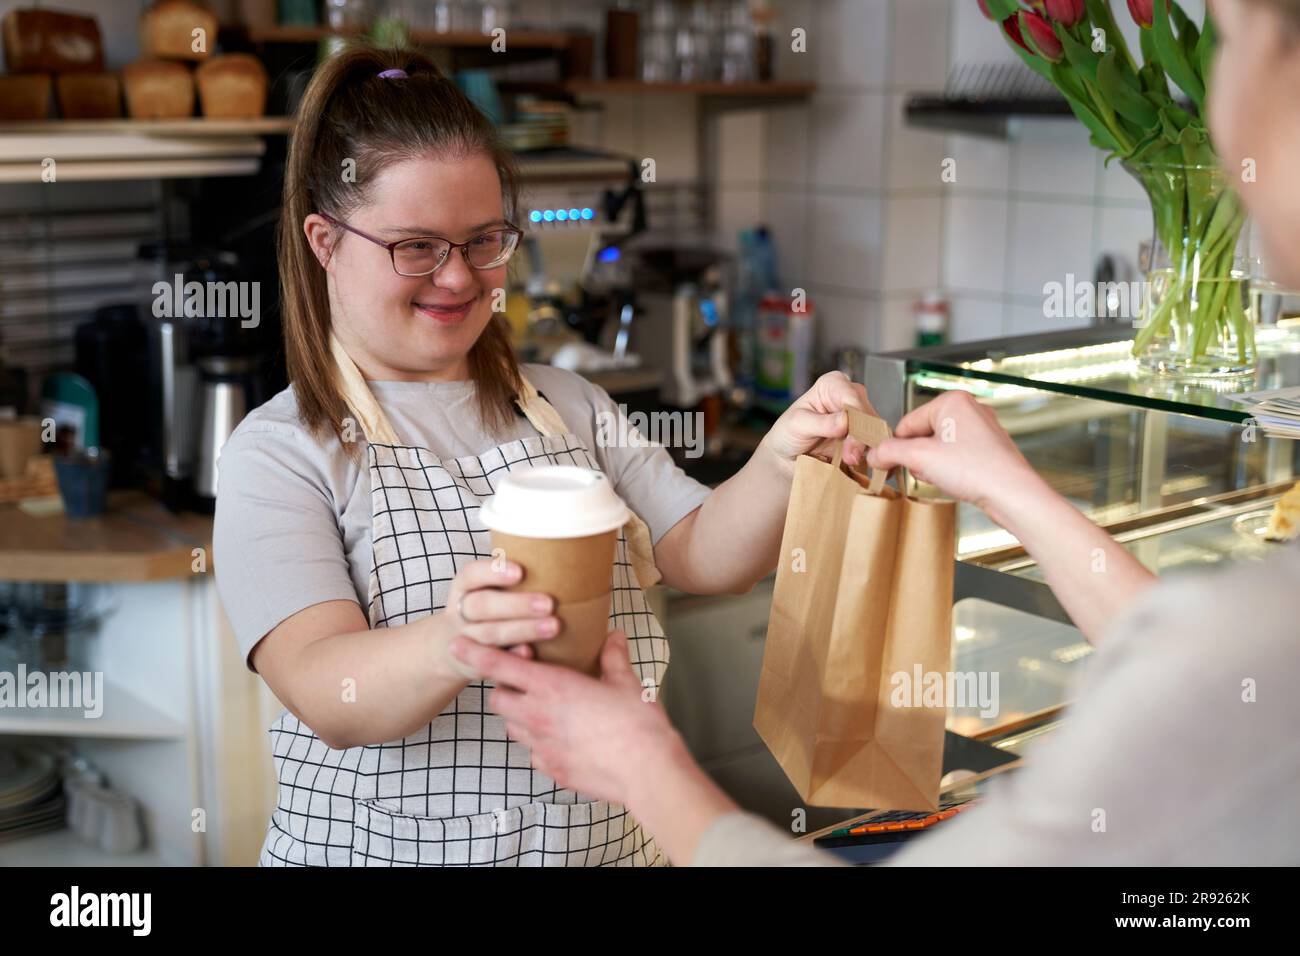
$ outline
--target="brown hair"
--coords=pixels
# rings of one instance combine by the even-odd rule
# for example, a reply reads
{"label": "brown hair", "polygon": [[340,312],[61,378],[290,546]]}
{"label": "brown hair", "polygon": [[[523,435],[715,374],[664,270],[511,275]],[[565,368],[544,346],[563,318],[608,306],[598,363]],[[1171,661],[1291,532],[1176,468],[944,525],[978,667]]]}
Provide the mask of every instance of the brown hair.
{"label": "brown hair", "polygon": [[[518,201],[518,179],[514,162],[489,120],[430,59],[418,52],[353,44],[319,64],[299,107],[287,157],[279,235],[278,261],[287,367],[303,422],[315,432],[328,424],[341,441],[348,410],[342,397],[329,342],[331,326],[325,274],[301,228],[310,213],[325,213],[341,220],[366,201],[366,185],[388,165],[418,156],[465,157],[483,153],[493,160],[500,176],[505,214],[513,221]],[[523,385],[504,320],[494,314],[468,355],[469,372],[476,386],[480,419],[489,431],[499,431],[513,418],[512,401]],[[343,163],[355,161],[355,182],[343,182]],[[378,75],[393,68],[406,71],[406,78],[390,79]]]}

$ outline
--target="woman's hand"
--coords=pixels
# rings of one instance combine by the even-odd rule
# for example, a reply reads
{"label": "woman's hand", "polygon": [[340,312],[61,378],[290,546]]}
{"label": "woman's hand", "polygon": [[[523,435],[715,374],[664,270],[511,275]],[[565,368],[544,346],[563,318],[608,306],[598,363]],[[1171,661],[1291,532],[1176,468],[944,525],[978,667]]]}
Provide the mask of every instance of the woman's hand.
{"label": "woman's hand", "polygon": [[904,466],[919,480],[931,484],[950,497],[976,505],[1004,528],[1008,520],[1007,502],[1023,502],[1026,495],[1040,496],[1053,494],[1022,455],[991,409],[979,404],[967,391],[949,391],[902,417],[892,436],[866,455],[869,466],[886,469]]}
{"label": "woman's hand", "polygon": [[561,786],[614,803],[626,803],[638,768],[671,751],[681,741],[662,709],[630,666],[626,634],[617,630],[610,633],[600,659],[601,676],[598,680],[572,669],[520,659],[492,648],[458,640],[451,645],[452,656],[498,683],[489,698],[489,707],[505,719],[508,736],[530,748],[533,767],[554,779]]}
{"label": "woman's hand", "polygon": [[[530,643],[552,638],[559,632],[560,622],[554,611],[554,598],[544,593],[502,590],[521,580],[523,569],[515,562],[499,562],[494,559],[480,559],[467,564],[460,569],[450,585],[446,608],[429,618],[438,647],[447,648],[456,637],[463,637],[484,645],[511,648],[520,656],[531,655]],[[466,669],[453,657],[447,657],[447,663],[455,672],[476,680],[480,675]]]}
{"label": "woman's hand", "polygon": [[843,461],[850,466],[856,466],[861,460],[865,448],[855,439],[847,438],[848,422],[844,409],[850,407],[875,415],[864,385],[852,382],[843,372],[833,371],[822,375],[807,392],[793,403],[777,420],[764,438],[762,444],[771,454],[788,478],[793,476],[795,461],[800,454],[812,454],[829,459],[833,454],[835,445],[844,439]]}

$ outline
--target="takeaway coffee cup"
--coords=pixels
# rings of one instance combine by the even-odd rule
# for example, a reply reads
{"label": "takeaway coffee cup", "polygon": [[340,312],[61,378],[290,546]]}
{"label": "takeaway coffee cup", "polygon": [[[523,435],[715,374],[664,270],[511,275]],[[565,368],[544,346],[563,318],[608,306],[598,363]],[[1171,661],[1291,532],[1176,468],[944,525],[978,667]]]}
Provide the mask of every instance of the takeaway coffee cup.
{"label": "takeaway coffee cup", "polygon": [[499,551],[524,569],[522,580],[508,589],[550,594],[554,598],[561,631],[553,638],[536,642],[533,646],[539,660],[569,666],[590,674],[598,673],[600,652],[608,632],[612,570],[618,531],[630,518],[630,512],[602,472],[571,466],[542,466],[504,476],[494,496],[483,503],[479,512],[482,523],[490,530],[494,558]]}

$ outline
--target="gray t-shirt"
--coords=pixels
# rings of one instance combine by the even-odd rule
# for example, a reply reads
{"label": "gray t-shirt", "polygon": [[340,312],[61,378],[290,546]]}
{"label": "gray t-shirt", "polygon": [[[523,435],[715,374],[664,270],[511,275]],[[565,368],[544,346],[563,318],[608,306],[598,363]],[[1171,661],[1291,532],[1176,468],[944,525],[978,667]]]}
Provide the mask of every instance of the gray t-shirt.
{"label": "gray t-shirt", "polygon": [[[245,659],[263,636],[296,612],[327,600],[353,600],[366,609],[371,558],[371,494],[365,454],[354,460],[332,434],[317,438],[299,420],[295,396],[290,387],[247,415],[220,453],[218,493],[214,532],[214,566],[219,594]],[[627,440],[632,430],[607,392],[579,375],[549,365],[524,364],[523,372],[585,444],[624,501],[646,522],[654,543],[709,496],[710,489],[684,474],[664,448]],[[521,414],[505,432],[491,436],[480,427],[474,382],[375,382],[367,383],[403,442],[426,447],[442,459],[477,455],[497,445],[538,434]],[[606,426],[598,444],[597,429],[607,422],[616,423],[617,432]]]}
{"label": "gray t-shirt", "polygon": [[[1146,594],[1097,649],[1062,728],[1029,755],[1027,767],[992,782],[983,803],[913,842],[887,862],[898,865],[1292,865],[1300,863],[1300,816],[1295,810],[1300,787],[1300,627],[1296,596],[1300,583],[1300,546],[1286,546],[1267,562],[1163,582]],[[831,865],[836,858],[797,841],[760,818],[740,813],[723,816],[703,834],[694,865]]]}

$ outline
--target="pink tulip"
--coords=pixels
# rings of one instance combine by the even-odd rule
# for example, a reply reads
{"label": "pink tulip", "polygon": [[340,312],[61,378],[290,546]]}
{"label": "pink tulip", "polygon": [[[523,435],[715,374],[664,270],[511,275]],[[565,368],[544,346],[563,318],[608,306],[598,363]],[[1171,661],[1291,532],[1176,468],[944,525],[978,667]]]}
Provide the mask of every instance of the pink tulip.
{"label": "pink tulip", "polygon": [[1050,22],[1037,13],[1022,11],[1020,14],[1021,26],[1037,53],[1050,62],[1060,62],[1064,57],[1064,49]]}
{"label": "pink tulip", "polygon": [[1046,0],[1045,7],[1046,12],[1049,18],[1067,27],[1073,26],[1085,18],[1086,14],[1085,0]]}
{"label": "pink tulip", "polygon": [[1128,8],[1133,18],[1141,27],[1148,28],[1152,26],[1154,15],[1154,0],[1128,0]]}

